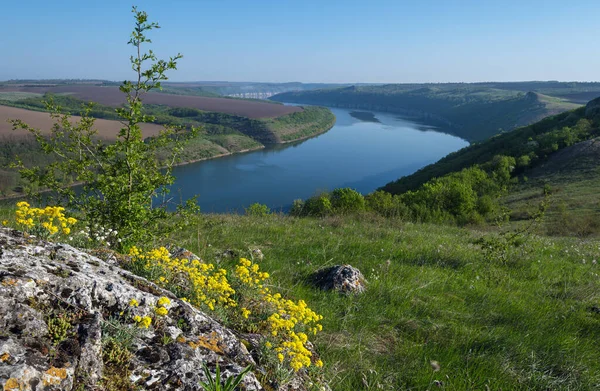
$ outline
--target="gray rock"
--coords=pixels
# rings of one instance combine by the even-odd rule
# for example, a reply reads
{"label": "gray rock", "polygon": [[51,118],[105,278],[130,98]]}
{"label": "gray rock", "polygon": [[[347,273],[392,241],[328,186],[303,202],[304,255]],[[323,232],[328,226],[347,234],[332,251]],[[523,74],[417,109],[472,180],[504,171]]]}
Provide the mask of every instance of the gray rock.
{"label": "gray rock", "polygon": [[[201,390],[200,381],[205,381],[201,368],[203,363],[213,370],[218,362],[225,377],[235,375],[254,362],[247,350],[232,332],[207,315],[152,283],[118,267],[67,245],[55,244],[24,237],[7,229],[0,229],[0,387],[5,390],[45,390],[100,389],[112,367],[103,360],[107,340],[118,335],[131,337],[132,354],[128,368],[117,368],[130,377],[124,379],[141,389],[172,390]],[[169,313],[148,329],[139,329],[133,319],[134,316],[153,316],[157,299],[162,296],[170,298]],[[246,390],[263,390],[253,373],[248,373],[243,383]],[[67,319],[64,335],[57,339],[56,319]],[[129,306],[130,299],[137,299],[139,307]]]}
{"label": "gray rock", "polygon": [[366,288],[366,280],[360,271],[356,268],[350,265],[337,265],[318,271],[313,277],[314,284],[322,289],[327,290],[333,290],[347,294],[356,294],[363,293]]}

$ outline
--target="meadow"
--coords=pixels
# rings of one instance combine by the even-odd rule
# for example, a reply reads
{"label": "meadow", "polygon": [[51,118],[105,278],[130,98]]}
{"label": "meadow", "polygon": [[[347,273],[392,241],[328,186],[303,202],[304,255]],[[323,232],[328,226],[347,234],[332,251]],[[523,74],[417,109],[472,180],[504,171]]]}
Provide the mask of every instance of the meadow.
{"label": "meadow", "polygon": [[[259,248],[265,256],[260,268],[271,274],[278,290],[291,297],[304,298],[310,307],[323,316],[324,331],[316,336],[316,346],[325,364],[324,375],[334,390],[360,389],[365,390],[594,390],[600,388],[600,351],[596,348],[600,334],[600,298],[598,294],[600,241],[571,238],[554,238],[524,234],[502,254],[486,250],[480,243],[480,238],[499,238],[499,233],[447,226],[405,223],[368,214],[353,216],[335,216],[319,219],[271,215],[259,217],[230,215],[205,215],[192,222],[186,232],[170,239],[197,253],[205,260],[228,266],[232,261],[222,254],[250,256],[253,249]],[[351,264],[363,272],[368,282],[367,292],[363,295],[349,296],[319,290],[312,284],[312,275],[319,269],[338,264]]]}

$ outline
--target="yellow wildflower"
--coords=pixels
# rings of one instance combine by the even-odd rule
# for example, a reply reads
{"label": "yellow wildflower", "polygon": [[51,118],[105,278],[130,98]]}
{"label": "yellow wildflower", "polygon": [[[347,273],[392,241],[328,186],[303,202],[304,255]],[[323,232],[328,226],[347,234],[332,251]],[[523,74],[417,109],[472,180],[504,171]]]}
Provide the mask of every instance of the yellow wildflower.
{"label": "yellow wildflower", "polygon": [[163,307],[158,307],[155,309],[155,313],[160,316],[166,316],[168,313],[168,309],[167,309]]}
{"label": "yellow wildflower", "polygon": [[171,302],[169,298],[163,296],[158,299],[157,304],[158,307],[163,307],[171,304]]}
{"label": "yellow wildflower", "polygon": [[129,302],[129,306],[133,307],[137,307],[139,306],[139,302],[134,298],[132,298]]}
{"label": "yellow wildflower", "polygon": [[252,312],[247,309],[243,307],[241,309],[242,315],[245,319],[249,319],[248,318],[251,313]]}

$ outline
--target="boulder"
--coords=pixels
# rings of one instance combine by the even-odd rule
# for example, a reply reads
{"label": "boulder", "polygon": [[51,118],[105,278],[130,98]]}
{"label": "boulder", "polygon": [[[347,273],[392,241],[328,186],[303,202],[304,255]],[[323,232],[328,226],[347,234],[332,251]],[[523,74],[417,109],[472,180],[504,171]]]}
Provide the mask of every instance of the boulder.
{"label": "boulder", "polygon": [[[254,362],[247,349],[233,333],[209,316],[152,283],[112,264],[67,245],[44,242],[7,229],[0,229],[0,389],[7,390],[102,390],[109,384],[130,384],[132,389],[157,390],[201,390],[200,382],[205,380],[201,365],[206,364],[213,373],[218,363],[225,377],[235,375]],[[246,390],[263,390],[254,373],[248,373],[243,383]],[[147,316],[153,318],[150,328],[140,327],[139,319]],[[168,314],[159,317],[154,311],[161,306],[168,309]]]}
{"label": "boulder", "polygon": [[366,280],[360,271],[356,268],[350,265],[337,265],[318,271],[313,277],[314,284],[324,290],[334,290],[346,294],[356,294],[363,293],[366,289]]}

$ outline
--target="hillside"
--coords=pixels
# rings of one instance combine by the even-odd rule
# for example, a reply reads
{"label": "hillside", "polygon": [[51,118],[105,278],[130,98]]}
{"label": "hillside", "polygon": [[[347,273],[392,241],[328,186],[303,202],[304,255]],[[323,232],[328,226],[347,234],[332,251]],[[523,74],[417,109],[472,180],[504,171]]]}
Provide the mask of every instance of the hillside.
{"label": "hillside", "polygon": [[547,188],[551,193],[550,204],[540,231],[541,233],[560,236],[569,235],[584,237],[600,234],[600,205],[598,197],[600,193],[600,137],[586,140],[560,150],[551,156],[544,162],[526,173],[526,174],[502,201],[511,211],[511,217],[515,220],[527,218],[532,206],[540,202],[544,196],[540,189]]}
{"label": "hillside", "polygon": [[[261,118],[253,118],[219,112],[205,111],[193,108],[163,105],[147,104],[146,113],[155,116],[154,124],[143,124],[142,128],[146,137],[155,135],[162,129],[162,125],[177,125],[188,129],[193,126],[200,128],[200,134],[187,145],[181,155],[182,163],[191,162],[262,148],[269,145],[304,139],[329,130],[335,124],[335,117],[329,109],[318,107],[293,107],[292,111],[275,117]],[[43,95],[28,93],[0,92],[0,175],[0,195],[12,195],[22,193],[24,185],[16,171],[8,168],[18,155],[26,165],[47,165],[53,157],[43,153],[33,139],[13,130],[7,119],[20,119],[48,133],[55,122],[46,111],[44,100],[51,98],[59,105],[64,113],[74,115],[73,120],[76,120],[86,102],[73,95]],[[101,104],[96,104],[89,114],[96,119],[95,127],[99,137],[108,141],[115,137],[121,125],[113,107]],[[290,107],[277,104],[252,102],[240,100],[243,104],[261,105],[278,110]],[[145,97],[153,95],[171,96],[166,94],[149,94]],[[224,101],[239,101],[234,99],[220,99]],[[181,98],[195,98],[191,96],[181,96]]]}
{"label": "hillside", "polygon": [[[504,88],[499,85],[473,84],[391,84],[382,86],[355,86],[333,89],[282,93],[269,98],[277,101],[391,112],[415,118],[438,125],[443,129],[470,141],[480,141],[498,133],[533,123],[545,117],[578,107],[578,104],[556,97],[552,97],[536,92],[526,92]],[[595,90],[600,96],[600,86]]]}
{"label": "hillside", "polygon": [[397,194],[414,189],[433,178],[442,176],[454,171],[458,171],[473,165],[486,163],[496,155],[507,155],[516,158],[523,157],[519,172],[542,163],[548,156],[562,148],[567,147],[579,141],[584,141],[598,134],[600,115],[597,109],[600,99],[595,99],[583,107],[557,115],[546,118],[539,122],[507,133],[501,134],[483,142],[473,144],[447,156],[435,163],[425,167],[411,175],[402,178],[386,185],[381,189]]}

